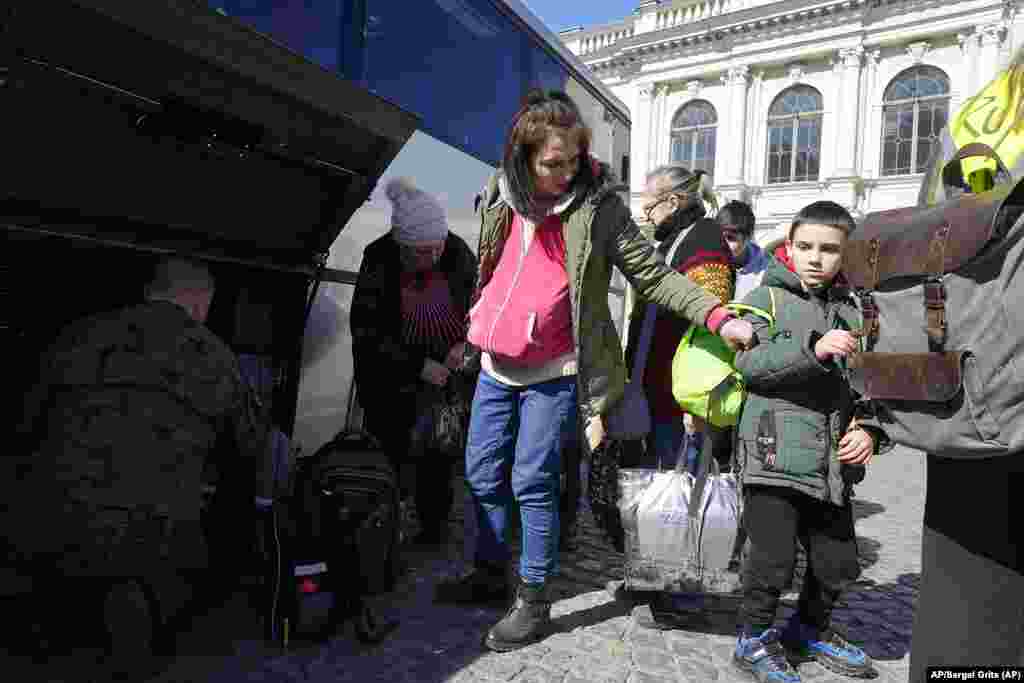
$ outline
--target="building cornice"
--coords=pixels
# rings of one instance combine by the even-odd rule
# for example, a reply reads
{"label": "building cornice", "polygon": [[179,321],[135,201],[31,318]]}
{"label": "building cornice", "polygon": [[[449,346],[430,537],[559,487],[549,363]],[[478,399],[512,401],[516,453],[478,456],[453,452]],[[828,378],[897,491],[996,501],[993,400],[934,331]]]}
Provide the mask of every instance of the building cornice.
{"label": "building cornice", "polygon": [[[601,50],[582,56],[583,62],[601,78],[637,75],[646,65],[684,57],[730,53],[734,48],[787,37],[805,35],[810,31],[858,24],[866,31],[869,24],[878,24],[888,19],[936,8],[953,9],[947,0],[834,0],[830,2],[800,0],[796,2],[775,3],[721,15],[660,30],[636,34]],[[1016,12],[1017,1],[1005,0],[1001,3],[991,3],[991,9],[1003,8],[1004,16]]]}

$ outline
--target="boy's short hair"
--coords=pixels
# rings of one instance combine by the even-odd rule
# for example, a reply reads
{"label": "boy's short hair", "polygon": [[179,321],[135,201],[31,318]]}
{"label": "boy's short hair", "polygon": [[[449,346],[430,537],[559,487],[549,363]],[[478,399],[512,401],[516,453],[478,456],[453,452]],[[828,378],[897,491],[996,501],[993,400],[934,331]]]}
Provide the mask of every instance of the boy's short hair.
{"label": "boy's short hair", "polygon": [[814,202],[804,207],[795,217],[789,230],[788,238],[792,240],[797,228],[805,224],[823,225],[840,229],[848,236],[856,229],[856,223],[852,216],[845,208],[833,201],[824,200]]}
{"label": "boy's short hair", "polygon": [[717,215],[717,222],[724,228],[728,226],[735,229],[738,232],[748,238],[752,237],[754,232],[756,220],[755,216],[750,206],[746,203],[734,200],[729,202],[722,207]]}

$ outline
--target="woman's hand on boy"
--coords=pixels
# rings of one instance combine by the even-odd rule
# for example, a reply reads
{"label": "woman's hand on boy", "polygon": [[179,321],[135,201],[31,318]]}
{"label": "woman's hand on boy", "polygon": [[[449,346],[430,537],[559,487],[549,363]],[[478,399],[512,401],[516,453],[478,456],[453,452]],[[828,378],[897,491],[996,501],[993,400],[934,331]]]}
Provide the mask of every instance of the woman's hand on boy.
{"label": "woman's hand on boy", "polygon": [[751,349],[755,344],[754,339],[755,339],[752,325],[748,321],[733,317],[722,324],[717,333],[732,351],[741,351]]}
{"label": "woman's hand on boy", "polygon": [[838,460],[843,463],[856,465],[868,464],[872,458],[876,447],[874,436],[862,428],[856,428],[846,433],[839,443]]}
{"label": "woman's hand on boy", "polygon": [[824,362],[830,360],[834,356],[839,356],[844,357],[856,352],[858,349],[858,340],[850,332],[843,330],[831,330],[820,338],[816,343],[814,347],[815,356],[819,361]]}

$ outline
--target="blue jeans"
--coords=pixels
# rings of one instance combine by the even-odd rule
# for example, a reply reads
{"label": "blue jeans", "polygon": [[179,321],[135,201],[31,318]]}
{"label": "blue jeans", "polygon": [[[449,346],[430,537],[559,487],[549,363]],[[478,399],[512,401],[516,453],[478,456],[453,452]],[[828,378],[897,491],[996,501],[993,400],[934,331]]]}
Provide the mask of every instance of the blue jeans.
{"label": "blue jeans", "polygon": [[481,371],[472,405],[466,453],[466,476],[475,508],[478,527],[475,556],[476,562],[503,563],[508,559],[507,531],[509,510],[514,496],[521,512],[522,546],[519,575],[526,583],[541,584],[555,571],[559,533],[559,492],[562,448],[576,435],[578,414],[576,377],[566,377],[526,387],[508,386]]}

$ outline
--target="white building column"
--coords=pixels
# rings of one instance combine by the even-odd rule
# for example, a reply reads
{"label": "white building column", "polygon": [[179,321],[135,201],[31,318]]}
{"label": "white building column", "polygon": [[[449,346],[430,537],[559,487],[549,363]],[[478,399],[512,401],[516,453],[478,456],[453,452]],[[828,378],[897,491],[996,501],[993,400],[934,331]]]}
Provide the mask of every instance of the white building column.
{"label": "white building column", "polygon": [[749,164],[746,166],[748,182],[756,186],[765,183],[765,174],[767,147],[767,115],[768,103],[765,90],[765,72],[763,68],[758,68],[753,74],[752,89],[754,90],[753,107],[749,113],[751,127],[750,144],[748,151]]}
{"label": "white building column", "polygon": [[980,27],[979,32],[980,36],[979,75],[980,80],[978,84],[978,88],[994,78],[1002,67],[1001,52],[1002,45],[1006,30],[1002,21]]}
{"label": "white building column", "polygon": [[881,57],[881,49],[876,49],[866,53],[867,65],[866,83],[865,112],[866,119],[864,123],[865,137],[861,147],[861,169],[863,178],[876,178],[881,175],[881,148],[883,107],[882,100],[886,84],[880,81],[879,64]]}
{"label": "white building column", "polygon": [[749,67],[745,66],[731,67],[721,80],[729,87],[729,103],[727,135],[728,144],[724,147],[725,161],[723,178],[716,180],[716,185],[743,185],[744,179],[747,127],[747,91],[749,80]]}
{"label": "white building column", "polygon": [[661,111],[663,103],[661,83],[652,84],[651,105],[648,121],[647,150],[647,162],[644,168],[645,175],[659,165],[659,143]]}
{"label": "white building column", "polygon": [[839,81],[839,100],[834,104],[837,114],[834,118],[839,124],[837,129],[833,178],[851,178],[857,175],[858,134],[860,130],[859,113],[861,67],[864,50],[861,46],[839,49],[837,66]]}
{"label": "white building column", "polygon": [[958,33],[957,38],[960,45],[962,58],[962,81],[964,89],[963,98],[971,97],[979,90],[982,84],[979,77],[980,68],[978,63],[980,48],[980,33]]}
{"label": "white building column", "polygon": [[658,88],[657,95],[659,102],[658,116],[655,129],[656,133],[656,165],[663,165],[668,163],[670,151],[670,121],[671,113],[669,109],[668,97],[671,90],[671,84],[663,81]]}
{"label": "white building column", "polygon": [[644,187],[646,174],[650,163],[651,121],[652,98],[654,91],[654,83],[642,83],[637,86],[636,95],[636,106],[632,113],[632,124],[630,150],[631,161],[630,188],[633,193],[642,192]]}
{"label": "white building column", "polygon": [[668,135],[668,126],[666,122],[667,112],[667,100],[669,88],[669,84],[663,82],[656,85],[654,97],[655,105],[652,127],[652,155],[650,169],[667,163]]}

